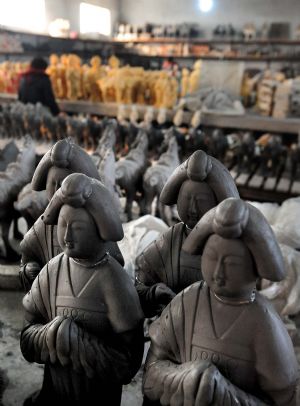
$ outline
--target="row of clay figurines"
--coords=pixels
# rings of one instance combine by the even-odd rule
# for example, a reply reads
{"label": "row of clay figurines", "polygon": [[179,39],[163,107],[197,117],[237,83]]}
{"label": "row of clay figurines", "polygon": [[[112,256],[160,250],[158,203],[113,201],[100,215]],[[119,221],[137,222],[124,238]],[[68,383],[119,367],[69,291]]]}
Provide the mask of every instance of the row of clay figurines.
{"label": "row of clay figurines", "polygon": [[249,204],[241,200],[230,174],[220,162],[199,150],[177,168],[164,187],[160,199],[166,205],[176,204],[182,222],[175,225],[147,248],[137,259],[137,282],[135,288],[123,268],[124,260],[116,242],[123,238],[122,225],[112,197],[100,180],[97,170],[89,156],[80,148],[67,140],[60,140],[41,160],[33,177],[32,186],[34,190],[47,190],[50,202],[44,213],[27,233],[21,245],[22,257],[21,278],[27,293],[23,301],[25,312],[25,326],[21,334],[21,350],[27,361],[45,364],[43,388],[25,401],[26,405],[54,405],[120,405],[122,385],[129,383],[140,367],[144,350],[143,317],[160,316],[150,327],[151,344],[145,367],[143,387],[145,405],[254,405],[296,405],[298,366],[291,341],[281,320],[270,303],[256,291],[256,283],[261,277],[273,281],[281,280],[285,275],[283,260],[273,232],[261,213]]}

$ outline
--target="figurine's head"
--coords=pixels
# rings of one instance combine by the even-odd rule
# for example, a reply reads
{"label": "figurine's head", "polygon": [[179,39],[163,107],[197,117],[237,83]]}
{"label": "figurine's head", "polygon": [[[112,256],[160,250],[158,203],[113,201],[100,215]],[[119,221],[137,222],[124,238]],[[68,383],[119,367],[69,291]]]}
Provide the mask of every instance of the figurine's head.
{"label": "figurine's head", "polygon": [[[58,241],[64,253],[69,256],[74,258],[87,259],[93,257],[95,249],[101,242],[100,236],[95,223],[91,215],[83,208],[76,208],[66,204],[62,206],[58,219],[57,232]],[[90,244],[92,240],[93,244]]]}
{"label": "figurine's head", "polygon": [[120,241],[123,237],[123,231],[117,208],[108,190],[100,181],[90,178],[83,174],[73,173],[66,178],[62,183],[61,188],[57,190],[46,209],[42,218],[45,224],[57,224],[57,229],[58,241],[65,254],[71,257],[81,259],[96,259],[103,241]]}
{"label": "figurine's head", "polygon": [[223,200],[229,197],[239,197],[239,195],[233,179],[228,171],[219,161],[205,153],[204,151],[198,150],[192,154],[192,156],[175,170],[168,180],[163,189],[160,196],[160,201],[164,204],[169,205],[173,205],[177,203],[177,208],[180,219],[190,228],[193,228],[204,214]]}
{"label": "figurine's head", "polygon": [[216,198],[212,189],[207,183],[203,182],[199,182],[188,179],[184,181],[179,191],[177,202],[177,208],[180,219],[191,229],[195,226],[201,217],[208,211],[212,208],[216,206],[217,202]]}
{"label": "figurine's head", "polygon": [[214,293],[220,297],[226,297],[238,299],[250,299],[252,293],[255,289],[257,276],[251,255],[249,250],[242,240],[238,239],[226,239],[214,233],[208,240],[205,246],[203,253],[201,267],[203,277],[207,284]]}
{"label": "figurine's head", "polygon": [[91,66],[94,68],[99,68],[101,64],[102,61],[100,57],[96,55],[92,57],[90,61]]}
{"label": "figurine's head", "polygon": [[46,189],[49,200],[51,199],[53,195],[60,186],[63,180],[70,174],[75,172],[82,173],[86,175],[100,180],[100,177],[96,167],[90,156],[81,148],[69,139],[64,139],[57,142],[44,156],[38,165],[33,176],[32,183],[32,190],[41,191]]}
{"label": "figurine's head", "polygon": [[202,61],[200,60],[198,60],[194,63],[193,68],[195,70],[200,70],[202,65]]}
{"label": "figurine's head", "polygon": [[50,64],[51,65],[57,65],[59,62],[59,58],[57,54],[51,54],[49,58]]}
{"label": "figurine's head", "polygon": [[120,60],[115,56],[113,55],[109,58],[108,63],[110,67],[110,68],[114,69],[118,69],[120,66]]}
{"label": "figurine's head", "polygon": [[218,296],[236,299],[250,299],[252,293],[255,288],[257,278],[262,278],[274,281],[279,281],[285,277],[285,269],[282,255],[274,234],[270,226],[263,215],[253,206],[237,198],[228,198],[204,215],[186,239],[182,248],[190,254],[202,254],[202,264],[201,268],[204,279],[213,292]]}

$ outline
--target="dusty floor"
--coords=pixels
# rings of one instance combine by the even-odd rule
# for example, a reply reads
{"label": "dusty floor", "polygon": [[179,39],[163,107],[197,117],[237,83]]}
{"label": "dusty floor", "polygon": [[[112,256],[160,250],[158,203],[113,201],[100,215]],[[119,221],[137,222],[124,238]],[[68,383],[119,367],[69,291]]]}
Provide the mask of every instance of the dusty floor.
{"label": "dusty floor", "polygon": [[[23,296],[22,292],[0,290],[0,369],[4,377],[4,383],[3,406],[22,406],[24,400],[27,396],[40,388],[43,375],[43,366],[36,364],[31,364],[24,360],[20,351],[19,342],[20,331],[22,327],[23,319],[23,315],[21,301]],[[142,372],[140,371],[131,383],[123,388],[122,406],[138,406],[142,405],[141,385]]]}

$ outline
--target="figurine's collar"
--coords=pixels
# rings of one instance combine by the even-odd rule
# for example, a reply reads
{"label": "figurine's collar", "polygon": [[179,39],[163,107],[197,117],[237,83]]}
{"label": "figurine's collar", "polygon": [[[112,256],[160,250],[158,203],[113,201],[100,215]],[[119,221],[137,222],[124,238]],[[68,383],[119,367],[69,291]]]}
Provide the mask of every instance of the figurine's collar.
{"label": "figurine's collar", "polygon": [[230,298],[227,299],[223,297],[218,296],[217,294],[213,292],[215,298],[220,302],[227,305],[238,306],[243,305],[250,304],[254,302],[256,298],[256,294],[255,291],[253,291],[249,299],[244,299],[236,300],[232,298],[228,299]]}
{"label": "figurine's collar", "polygon": [[73,262],[74,262],[79,265],[85,268],[93,268],[108,261],[109,257],[109,252],[105,252],[104,256],[99,260],[95,263],[90,263],[86,261],[86,262],[83,260],[72,258],[71,258]]}

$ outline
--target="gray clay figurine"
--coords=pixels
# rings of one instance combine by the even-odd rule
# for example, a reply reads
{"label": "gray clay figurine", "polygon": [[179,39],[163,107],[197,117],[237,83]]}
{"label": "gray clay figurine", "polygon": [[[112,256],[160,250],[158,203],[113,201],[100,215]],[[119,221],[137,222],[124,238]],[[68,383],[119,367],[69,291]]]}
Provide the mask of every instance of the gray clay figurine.
{"label": "gray clay figurine", "polygon": [[24,146],[17,156],[15,161],[9,163],[4,171],[0,173],[0,218],[2,237],[4,244],[5,254],[4,256],[6,260],[11,261],[19,260],[20,256],[12,247],[9,240],[9,232],[12,221],[14,224],[14,236],[17,237],[19,236],[17,225],[17,220],[20,216],[18,212],[14,209],[14,201],[16,201],[18,195],[21,190],[31,179],[35,168],[35,149],[32,140],[30,136],[26,136],[24,142]]}
{"label": "gray clay figurine", "polygon": [[284,264],[280,249],[271,228],[261,213],[251,205],[239,199],[229,198],[204,215],[185,241],[182,249],[191,255],[202,254],[201,268],[204,280],[194,284],[179,294],[164,311],[159,319],[150,326],[151,345],[147,360],[143,386],[147,400],[144,404],[206,406],[211,405],[236,406],[259,406],[265,405],[296,406],[296,388],[298,377],[298,365],[291,340],[283,323],[271,303],[256,291],[256,282],[260,277],[277,282],[285,277]]}
{"label": "gray clay figurine", "polygon": [[107,251],[105,242],[120,241],[123,237],[123,229],[118,213],[107,188],[99,181],[80,174],[76,173],[68,176],[63,182],[61,187],[54,195],[44,213],[43,220],[48,225],[57,224],[58,241],[63,252],[54,258],[43,268],[34,282],[30,292],[22,299],[25,310],[25,326],[21,334],[21,349],[26,361],[45,364],[44,382],[39,395],[26,401],[26,405],[69,405],[76,406],[100,404],[114,406],[120,405],[122,385],[130,382],[140,366],[143,354],[143,315],[135,288],[123,268]]}
{"label": "gray clay figurine", "polygon": [[17,157],[19,153],[19,150],[16,145],[14,141],[9,141],[11,142],[7,143],[3,149],[0,149],[0,170],[1,172],[5,171],[9,163],[16,161]]}
{"label": "gray clay figurine", "polygon": [[177,204],[177,209],[181,222],[173,226],[157,240],[152,243],[136,258],[136,270],[137,288],[145,315],[150,317],[160,312],[162,308],[171,300],[174,295],[193,283],[202,279],[201,271],[199,265],[200,255],[188,255],[181,250],[182,244],[191,230],[206,212],[228,197],[240,197],[235,184],[228,170],[216,159],[199,150],[177,168],[168,180],[161,193],[160,200],[163,204],[170,205]]}
{"label": "gray clay figurine", "polygon": [[124,190],[126,194],[126,199],[125,212],[127,215],[128,221],[132,221],[132,205],[138,190],[143,194],[142,183],[143,175],[147,166],[147,159],[148,139],[146,131],[144,129],[140,129],[137,137],[130,151],[124,159],[120,159],[116,164],[116,182],[122,190]]}
{"label": "gray clay figurine", "polygon": [[[160,217],[167,223],[169,222],[165,213],[165,206],[159,201],[159,197],[164,186],[170,176],[176,168],[180,164],[179,160],[178,151],[178,145],[175,136],[171,136],[168,141],[168,146],[167,151],[162,154],[156,163],[147,169],[144,175],[143,180],[143,186],[145,194],[145,212],[150,215],[151,211],[151,208],[154,198],[157,197],[157,211]],[[171,130],[171,131],[173,135],[173,130]]]}
{"label": "gray clay figurine", "polygon": [[[100,180],[99,174],[95,165],[90,157],[85,151],[68,139],[64,139],[57,142],[44,156],[37,167],[32,180],[32,190],[37,191],[46,190],[49,201],[55,192],[61,185],[62,181],[70,174],[75,172],[84,174],[93,178]],[[25,235],[21,245],[22,259],[21,264],[20,277],[25,290],[29,290],[34,279],[45,264],[61,252],[61,248],[58,243],[56,231],[56,225],[46,225],[39,216],[39,218]],[[107,245],[107,249],[122,265],[124,264],[122,255],[116,243],[110,241]]]}
{"label": "gray clay figurine", "polygon": [[250,132],[246,132],[241,135],[241,138],[238,147],[236,148],[235,155],[237,159],[238,173],[246,173],[250,175],[252,171],[252,167],[255,163],[255,140],[253,134]]}

